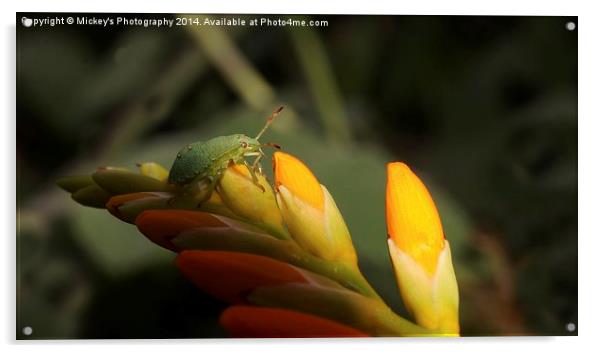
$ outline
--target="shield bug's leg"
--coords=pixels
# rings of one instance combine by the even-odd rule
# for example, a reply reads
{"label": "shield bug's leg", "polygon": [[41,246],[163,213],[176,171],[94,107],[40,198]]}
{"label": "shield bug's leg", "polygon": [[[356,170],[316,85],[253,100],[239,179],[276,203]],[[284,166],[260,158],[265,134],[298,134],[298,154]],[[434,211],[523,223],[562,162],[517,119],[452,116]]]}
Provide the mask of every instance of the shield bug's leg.
{"label": "shield bug's leg", "polygon": [[244,155],[245,157],[252,156],[256,156],[256,159],[253,161],[252,166],[248,166],[248,165],[245,160],[245,164],[249,170],[253,178],[253,182],[264,191],[266,190],[258,183],[258,181],[256,175],[256,173],[262,173],[261,169],[261,165],[259,163],[264,154],[260,149],[259,151],[255,152],[248,153]]}
{"label": "shield bug's leg", "polygon": [[259,164],[259,162],[264,155],[263,152],[259,151],[255,152],[246,153],[244,156],[247,157],[252,156],[256,156],[257,158],[253,161],[252,166],[253,170],[255,171],[259,170],[257,168]]}
{"label": "shield bug's leg", "polygon": [[254,173],[262,173],[260,161],[263,156],[261,155],[259,155],[254,161],[252,165],[252,169]]}
{"label": "shield bug's leg", "polygon": [[254,161],[252,165],[253,169],[257,171],[258,170],[260,170],[260,165],[259,163],[261,159],[264,155],[263,153],[259,152],[259,154],[255,160]]}
{"label": "shield bug's leg", "polygon": [[195,202],[197,202],[197,207],[200,207],[200,205],[209,199],[213,191],[218,178],[207,177],[195,182],[190,185],[189,192]]}
{"label": "shield bug's leg", "polygon": [[260,149],[259,150],[259,156],[255,160],[253,163],[253,169],[255,169],[260,172],[259,173],[259,174],[263,174],[263,170],[261,170],[261,163],[258,162],[262,159],[261,158],[265,157],[265,153]]}
{"label": "shield bug's leg", "polygon": [[244,160],[244,164],[248,170],[252,178],[253,183],[263,191],[261,192],[265,192],[265,188],[260,184],[256,174],[256,171],[245,161]]}

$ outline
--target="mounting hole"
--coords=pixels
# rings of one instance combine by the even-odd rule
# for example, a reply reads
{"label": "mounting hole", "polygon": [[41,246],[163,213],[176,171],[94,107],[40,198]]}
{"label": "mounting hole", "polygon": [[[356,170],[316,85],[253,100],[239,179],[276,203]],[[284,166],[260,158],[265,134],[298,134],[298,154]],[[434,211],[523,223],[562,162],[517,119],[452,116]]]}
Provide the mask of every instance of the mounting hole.
{"label": "mounting hole", "polygon": [[23,26],[27,27],[31,27],[33,23],[33,20],[31,18],[23,17],[22,17],[21,21]]}
{"label": "mounting hole", "polygon": [[574,332],[576,328],[576,325],[574,323],[570,322],[566,324],[566,330],[569,332]]}
{"label": "mounting hole", "polygon": [[565,26],[567,30],[571,31],[575,30],[576,26],[576,24],[574,22],[570,21],[566,23]]}
{"label": "mounting hole", "polygon": [[33,331],[32,327],[28,326],[27,326],[22,329],[22,333],[27,336],[30,336],[33,332]]}

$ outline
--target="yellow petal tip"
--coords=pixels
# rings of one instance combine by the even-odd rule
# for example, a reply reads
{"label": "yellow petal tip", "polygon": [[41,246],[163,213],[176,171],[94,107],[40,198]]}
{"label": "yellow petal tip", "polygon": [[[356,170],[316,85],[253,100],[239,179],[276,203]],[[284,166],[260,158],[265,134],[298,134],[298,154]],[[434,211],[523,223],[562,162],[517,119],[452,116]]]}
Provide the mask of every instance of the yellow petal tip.
{"label": "yellow petal tip", "polygon": [[306,165],[294,156],[281,152],[276,152],[273,156],[273,161],[275,184],[277,190],[282,185],[286,187],[294,196],[299,198],[316,208],[323,211],[324,205],[324,195],[321,186],[316,178]]}
{"label": "yellow petal tip", "polygon": [[433,274],[436,268],[439,256],[444,244],[444,235],[437,209],[427,188],[404,162],[392,162],[387,164],[386,209],[387,227],[389,235],[399,249],[407,253],[423,266],[428,273]]}

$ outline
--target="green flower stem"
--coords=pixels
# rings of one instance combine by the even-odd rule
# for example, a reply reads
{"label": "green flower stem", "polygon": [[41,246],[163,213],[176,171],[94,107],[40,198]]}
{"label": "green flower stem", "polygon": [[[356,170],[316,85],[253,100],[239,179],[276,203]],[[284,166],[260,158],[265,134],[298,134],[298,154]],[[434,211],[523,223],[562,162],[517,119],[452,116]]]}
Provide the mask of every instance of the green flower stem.
{"label": "green flower stem", "polygon": [[346,117],[343,100],[337,85],[335,76],[328,58],[327,51],[317,32],[311,28],[294,28],[289,31],[300,63],[306,77],[321,119],[327,134],[330,140],[345,144],[351,144],[352,133]]}
{"label": "green flower stem", "polygon": [[[249,106],[257,110],[262,110],[277,98],[274,90],[261,75],[251,64],[236,45],[227,32],[218,27],[206,28],[200,28],[189,26],[187,28],[199,46],[202,48],[208,59],[218,70],[229,84]],[[228,57],[228,61],[223,59]]]}
{"label": "green flower stem", "polygon": [[131,100],[113,119],[114,123],[107,130],[103,143],[96,158],[97,161],[107,160],[116,155],[126,146],[137,142],[139,138],[166,119],[178,107],[177,103],[190,89],[204,73],[208,71],[207,61],[199,49],[192,47],[186,47],[181,51],[174,54],[168,65],[157,71],[147,86],[135,95],[135,99]]}

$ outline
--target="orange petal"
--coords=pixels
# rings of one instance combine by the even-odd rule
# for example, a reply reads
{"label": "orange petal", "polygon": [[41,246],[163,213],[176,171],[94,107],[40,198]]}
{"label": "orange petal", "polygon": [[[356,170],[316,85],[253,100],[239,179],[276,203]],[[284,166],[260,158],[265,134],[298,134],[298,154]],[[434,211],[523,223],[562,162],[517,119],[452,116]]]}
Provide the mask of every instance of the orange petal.
{"label": "orange petal", "polygon": [[436,268],[439,256],[444,246],[444,235],[438,212],[429,192],[420,179],[412,172],[408,166],[400,162],[388,163],[388,175],[386,191],[386,213],[388,233],[398,248],[408,254],[421,265],[432,276]]}
{"label": "orange petal", "polygon": [[227,302],[244,302],[248,294],[257,287],[270,286],[294,282],[307,283],[308,281],[298,269],[291,265],[268,257],[245,253],[222,251],[185,250],[181,252],[176,259],[176,264],[186,277],[204,291]]}
{"label": "orange petal", "polygon": [[294,156],[281,152],[276,152],[273,156],[273,165],[276,190],[281,185],[285,186],[293,195],[303,200],[319,210],[323,210],[324,206],[324,197],[322,189],[318,181],[306,165]]}
{"label": "orange petal", "polygon": [[139,230],[153,242],[163,247],[176,252],[177,250],[170,240],[182,232],[189,229],[204,227],[225,227],[226,225],[213,215],[209,213],[197,211],[179,210],[146,210],[137,217],[135,222]]}
{"label": "orange petal", "polygon": [[220,323],[233,337],[254,338],[295,338],[318,337],[368,337],[369,335],[358,330],[334,321],[317,316],[295,311],[277,308],[271,308],[244,306],[231,306],[222,313],[220,319]]}

